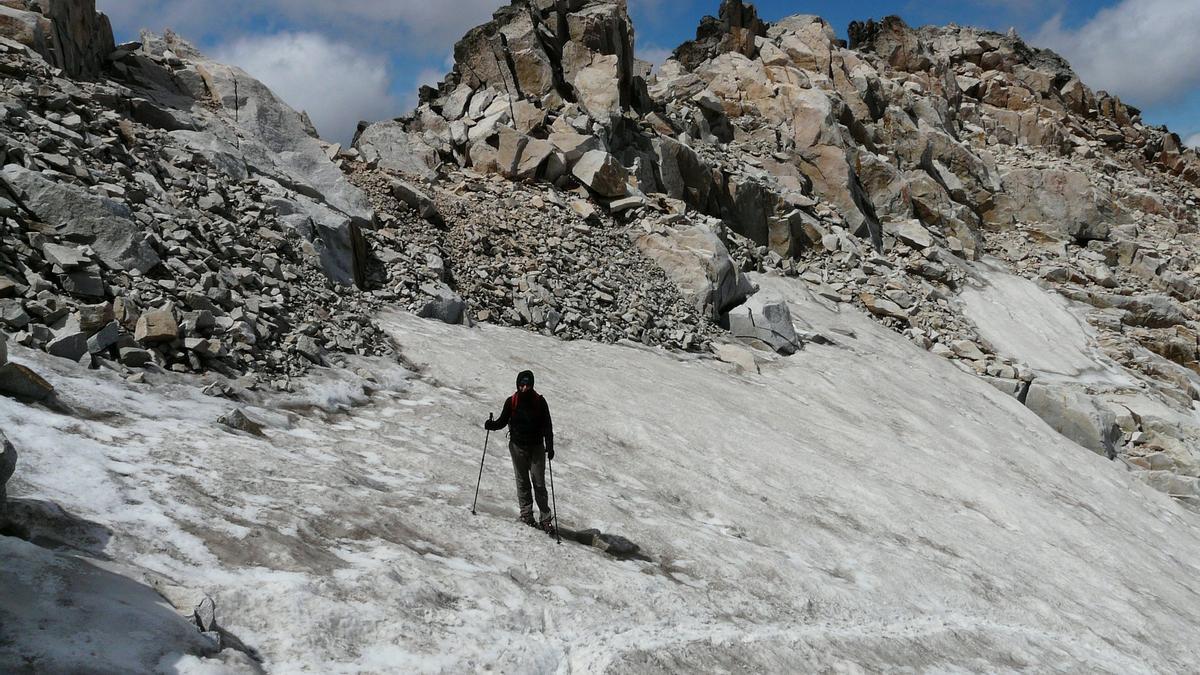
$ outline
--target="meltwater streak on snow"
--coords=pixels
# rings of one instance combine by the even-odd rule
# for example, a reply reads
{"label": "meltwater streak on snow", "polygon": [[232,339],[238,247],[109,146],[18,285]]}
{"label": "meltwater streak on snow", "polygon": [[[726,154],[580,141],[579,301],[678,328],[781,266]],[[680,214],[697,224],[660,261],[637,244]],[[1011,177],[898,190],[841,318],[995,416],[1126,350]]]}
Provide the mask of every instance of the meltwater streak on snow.
{"label": "meltwater streak on snow", "polygon": [[[557,340],[493,325],[468,330],[394,313],[382,318],[409,358],[425,367],[418,379],[376,363],[388,387],[366,404],[343,412],[251,410],[267,421],[267,439],[225,431],[213,421],[235,404],[201,395],[194,383],[149,390],[27,350],[15,355],[51,378],[87,420],[0,400],[0,424],[25,452],[10,496],[55,499],[70,512],[113,529],[105,554],[214,595],[221,625],[263,653],[270,672],[641,672],[730,669],[798,672],[838,667],[988,671],[1026,669],[1123,673],[1186,670],[1200,659],[1200,649],[1189,638],[1200,624],[1200,538],[1195,517],[1101,458],[1066,441],[1015,401],[848,309],[828,310],[795,281],[763,277],[763,289],[787,299],[795,315],[841,343],[764,363],[762,375],[736,376],[725,363],[636,348]],[[649,560],[617,560],[595,549],[554,541],[516,523],[511,471],[502,434],[491,435],[477,517],[469,514],[487,414],[498,410],[517,370],[534,368],[556,420],[555,486],[563,526],[616,533],[640,544]],[[328,372],[291,406],[363,398],[352,376]],[[178,672],[198,672],[215,664],[185,655],[187,644],[147,638],[143,650]],[[57,634],[73,625],[17,625],[5,629],[51,649]],[[135,640],[149,632],[106,625],[96,616],[95,639]],[[851,328],[857,340],[828,330]]]}
{"label": "meltwater streak on snow", "polygon": [[1004,271],[993,265],[981,264],[973,268],[984,284],[965,287],[959,297],[964,304],[964,314],[978,327],[981,336],[1001,354],[1024,362],[1047,379],[1064,378],[1076,381],[1099,381],[1132,384],[1129,377],[1102,355],[1091,343],[1092,332],[1078,312],[1072,309],[1070,301],[1027,280]]}

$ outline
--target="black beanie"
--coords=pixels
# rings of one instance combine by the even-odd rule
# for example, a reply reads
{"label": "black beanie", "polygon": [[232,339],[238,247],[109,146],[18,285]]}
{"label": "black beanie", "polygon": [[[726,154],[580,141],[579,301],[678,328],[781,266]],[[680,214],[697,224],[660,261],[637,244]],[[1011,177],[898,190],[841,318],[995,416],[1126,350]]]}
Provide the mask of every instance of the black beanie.
{"label": "black beanie", "polygon": [[534,385],[534,375],[532,371],[526,370],[520,372],[517,376],[516,382],[518,387],[522,384],[527,384],[532,388]]}

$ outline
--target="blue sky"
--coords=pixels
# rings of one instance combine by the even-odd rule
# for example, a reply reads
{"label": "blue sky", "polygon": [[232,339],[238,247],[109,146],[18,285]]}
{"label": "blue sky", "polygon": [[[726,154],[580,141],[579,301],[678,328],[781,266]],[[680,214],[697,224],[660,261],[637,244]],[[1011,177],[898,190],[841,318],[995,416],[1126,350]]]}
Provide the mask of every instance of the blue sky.
{"label": "blue sky", "polygon": [[[97,0],[98,8],[111,16],[118,41],[136,39],[139,30],[171,28],[216,59],[237,64],[269,85],[294,107],[308,110],[322,135],[332,140],[347,141],[358,119],[385,119],[410,110],[419,84],[436,82],[448,70],[452,45],[467,29],[484,21],[507,0],[185,0]],[[1200,146],[1200,24],[1200,0],[867,0],[851,3],[823,0],[766,0],[754,3],[767,21],[800,12],[824,17],[843,38],[849,21],[897,14],[912,25],[958,23],[1005,31],[1014,26],[1028,43],[1061,52],[1092,88],[1108,90],[1143,110],[1146,123],[1163,124]],[[678,44],[692,36],[702,15],[715,14],[720,0],[629,0],[640,57],[660,61]]]}

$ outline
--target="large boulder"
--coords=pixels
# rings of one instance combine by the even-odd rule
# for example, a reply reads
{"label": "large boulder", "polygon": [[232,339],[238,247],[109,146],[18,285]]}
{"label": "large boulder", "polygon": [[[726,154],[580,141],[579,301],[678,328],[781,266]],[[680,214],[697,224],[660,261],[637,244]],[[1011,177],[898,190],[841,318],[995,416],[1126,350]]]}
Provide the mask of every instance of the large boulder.
{"label": "large boulder", "polygon": [[743,339],[758,340],[768,345],[776,352],[783,355],[791,355],[800,349],[802,345],[801,341],[795,330],[790,311],[786,303],[782,299],[760,303],[751,303],[757,306],[742,305],[728,314],[729,329],[734,336]]}
{"label": "large boulder", "polygon": [[612,198],[621,197],[628,193],[628,173],[616,158],[602,150],[591,150],[583,155],[571,168],[571,172],[581,183],[601,197]]}
{"label": "large boulder", "polygon": [[297,194],[289,193],[280,186],[271,184],[264,180],[263,184],[272,188],[272,192],[263,196],[263,202],[273,207],[279,220],[290,227],[314,245],[322,270],[329,279],[340,284],[362,284],[367,256],[365,240],[361,231],[348,216],[322,202]]}
{"label": "large boulder", "polygon": [[42,401],[50,397],[55,391],[53,386],[35,372],[23,365],[13,362],[8,362],[0,366],[0,394],[24,401]]}
{"label": "large boulder", "polygon": [[16,164],[8,164],[0,172],[0,177],[20,200],[24,207],[66,240],[90,245],[99,259],[111,268],[146,272],[159,264],[160,260],[145,238],[142,226],[134,220],[128,207],[110,199],[98,196],[76,185],[52,181],[41,174]]}
{"label": "large boulder", "polygon": [[461,296],[445,285],[440,283],[430,283],[421,285],[421,291],[429,298],[423,306],[418,310],[417,315],[422,318],[435,319],[448,324],[458,324],[469,323],[469,318],[467,314],[467,305]]}
{"label": "large boulder", "polygon": [[740,270],[714,229],[721,227],[719,223],[704,222],[696,224],[686,223],[673,226],[659,226],[637,239],[638,248],[661,266],[682,293],[699,311],[717,320],[745,301],[757,288]]}
{"label": "large boulder", "polygon": [[0,430],[0,517],[5,513],[7,506],[7,498],[6,485],[8,481],[14,473],[17,460],[17,454],[15,448],[6,436],[2,430]]}
{"label": "large boulder", "polygon": [[354,146],[361,154],[364,160],[377,163],[381,167],[431,180],[437,177],[437,170],[441,163],[436,150],[424,141],[421,134],[406,131],[402,121],[388,121],[366,125],[355,139]]}
{"label": "large boulder", "polygon": [[1035,381],[1029,388],[1025,402],[1026,406],[1057,431],[1071,440],[1096,453],[1111,458],[1115,457],[1122,434],[1115,414],[1078,388],[1070,385],[1045,384]]}

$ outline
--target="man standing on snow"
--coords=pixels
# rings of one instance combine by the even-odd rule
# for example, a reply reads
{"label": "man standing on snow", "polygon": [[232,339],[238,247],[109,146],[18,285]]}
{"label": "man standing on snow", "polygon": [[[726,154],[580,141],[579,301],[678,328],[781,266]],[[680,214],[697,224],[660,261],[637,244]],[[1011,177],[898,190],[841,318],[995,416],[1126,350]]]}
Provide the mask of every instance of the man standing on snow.
{"label": "man standing on snow", "polygon": [[[527,370],[519,373],[516,381],[517,391],[505,401],[499,419],[485,421],[485,429],[496,430],[509,426],[509,447],[515,474],[521,521],[531,526],[537,526],[549,532],[553,530],[551,509],[549,505],[545,481],[546,458],[554,458],[552,419],[547,404],[544,398],[534,390],[534,374]],[[533,503],[535,498],[542,518],[536,522],[533,517]],[[530,484],[532,478],[532,494]]]}

